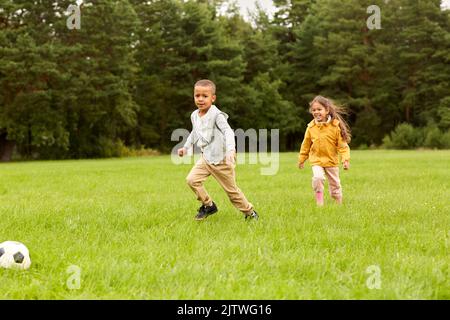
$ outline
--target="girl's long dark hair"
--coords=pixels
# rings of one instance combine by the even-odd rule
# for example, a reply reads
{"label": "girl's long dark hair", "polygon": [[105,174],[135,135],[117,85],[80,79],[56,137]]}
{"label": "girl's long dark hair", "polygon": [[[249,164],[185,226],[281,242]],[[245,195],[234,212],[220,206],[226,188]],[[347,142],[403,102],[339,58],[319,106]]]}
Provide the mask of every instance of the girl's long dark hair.
{"label": "girl's long dark hair", "polygon": [[318,95],[310,103],[310,113],[312,105],[316,102],[319,103],[328,111],[332,119],[338,119],[340,128],[343,139],[349,143],[351,140],[351,131],[347,123],[344,119],[343,116],[348,114],[347,110],[342,106],[336,105],[331,99]]}

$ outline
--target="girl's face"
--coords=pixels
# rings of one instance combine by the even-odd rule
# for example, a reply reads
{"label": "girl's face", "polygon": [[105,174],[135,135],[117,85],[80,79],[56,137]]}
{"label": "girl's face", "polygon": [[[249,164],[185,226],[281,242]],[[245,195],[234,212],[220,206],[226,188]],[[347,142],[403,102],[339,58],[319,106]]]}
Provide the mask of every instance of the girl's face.
{"label": "girl's face", "polygon": [[328,115],[329,115],[329,111],[321,104],[318,102],[314,102],[311,107],[311,112],[314,118],[317,122],[323,122],[327,121]]}

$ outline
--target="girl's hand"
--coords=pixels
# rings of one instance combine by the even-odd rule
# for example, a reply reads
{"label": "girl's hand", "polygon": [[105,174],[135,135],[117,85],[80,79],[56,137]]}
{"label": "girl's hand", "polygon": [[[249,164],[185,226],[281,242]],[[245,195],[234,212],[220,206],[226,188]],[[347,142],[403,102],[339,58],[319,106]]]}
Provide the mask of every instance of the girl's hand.
{"label": "girl's hand", "polygon": [[185,148],[181,148],[177,150],[179,156],[182,157],[187,153],[187,149]]}
{"label": "girl's hand", "polygon": [[344,170],[348,170],[350,165],[349,162],[349,160],[345,160],[343,164],[343,166]]}
{"label": "girl's hand", "polygon": [[303,169],[304,167],[304,163],[299,163],[298,165],[299,169]]}

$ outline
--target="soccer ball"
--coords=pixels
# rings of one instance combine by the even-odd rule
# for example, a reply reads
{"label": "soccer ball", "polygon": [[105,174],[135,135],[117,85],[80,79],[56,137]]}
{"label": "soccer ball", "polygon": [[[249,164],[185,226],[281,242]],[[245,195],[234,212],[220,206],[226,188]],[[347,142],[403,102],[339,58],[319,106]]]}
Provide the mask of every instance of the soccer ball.
{"label": "soccer ball", "polygon": [[10,269],[27,269],[31,266],[31,261],[28,249],[25,245],[19,242],[13,241],[6,241],[0,244],[0,267]]}

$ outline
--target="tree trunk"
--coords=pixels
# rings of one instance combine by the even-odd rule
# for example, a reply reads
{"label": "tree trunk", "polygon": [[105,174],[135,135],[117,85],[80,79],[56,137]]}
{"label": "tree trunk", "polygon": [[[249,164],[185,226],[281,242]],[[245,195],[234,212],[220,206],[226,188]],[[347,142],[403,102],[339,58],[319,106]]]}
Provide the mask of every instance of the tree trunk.
{"label": "tree trunk", "polygon": [[11,161],[11,159],[16,142],[14,141],[10,141],[6,139],[6,134],[0,134],[0,162],[7,162]]}
{"label": "tree trunk", "polygon": [[410,111],[410,106],[408,106],[410,105],[406,106],[405,110],[405,114],[406,122],[409,123],[411,122]]}

